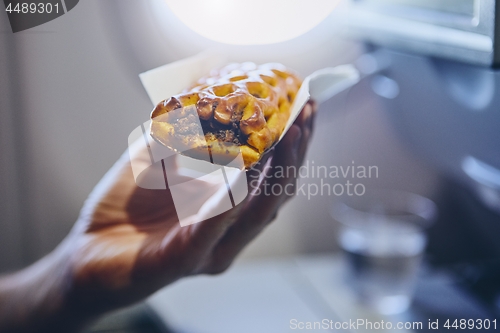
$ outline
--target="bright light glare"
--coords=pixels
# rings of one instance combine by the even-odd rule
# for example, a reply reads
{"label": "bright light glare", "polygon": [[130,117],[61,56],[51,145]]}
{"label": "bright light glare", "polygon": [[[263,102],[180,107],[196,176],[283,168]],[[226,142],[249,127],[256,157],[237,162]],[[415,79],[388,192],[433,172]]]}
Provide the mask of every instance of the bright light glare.
{"label": "bright light glare", "polygon": [[340,0],[164,0],[179,19],[190,28],[202,36],[221,43],[241,45],[270,44],[285,41],[300,36],[315,27],[329,15],[336,6]]}

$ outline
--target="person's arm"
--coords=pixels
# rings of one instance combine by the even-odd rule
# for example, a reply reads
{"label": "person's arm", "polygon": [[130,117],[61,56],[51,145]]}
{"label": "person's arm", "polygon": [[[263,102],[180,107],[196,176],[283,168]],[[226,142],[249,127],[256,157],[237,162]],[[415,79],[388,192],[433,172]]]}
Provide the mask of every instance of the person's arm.
{"label": "person's arm", "polygon": [[[69,235],[52,253],[24,270],[0,278],[0,332],[74,332],[78,331],[106,312],[137,302],[164,286],[186,276],[198,274],[215,274],[224,271],[247,244],[274,219],[280,207],[289,198],[297,180],[290,175],[283,177],[272,177],[276,168],[299,167],[302,163],[311,134],[315,107],[309,102],[304,108],[296,121],[279,144],[263,159],[255,169],[248,171],[248,180],[255,180],[246,199],[231,210],[202,222],[183,227],[179,225],[170,190],[149,190],[138,187],[134,181],[129,157],[126,153],[112,168],[96,187],[87,200],[77,222]],[[265,194],[262,187],[275,185],[288,189],[280,195]]]}
{"label": "person's arm", "polygon": [[99,316],[91,311],[84,311],[76,304],[72,305],[68,292],[71,281],[69,269],[68,254],[58,249],[32,265],[18,272],[0,277],[0,332],[7,332],[11,333],[22,332],[77,332]]}

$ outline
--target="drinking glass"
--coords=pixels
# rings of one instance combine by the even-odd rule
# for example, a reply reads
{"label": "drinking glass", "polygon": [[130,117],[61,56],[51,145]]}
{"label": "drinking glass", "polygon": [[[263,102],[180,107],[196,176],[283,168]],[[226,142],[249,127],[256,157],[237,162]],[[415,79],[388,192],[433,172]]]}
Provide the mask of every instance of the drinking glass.
{"label": "drinking glass", "polygon": [[339,243],[347,259],[349,271],[348,283],[362,302],[382,314],[388,315],[404,312],[410,306],[416,279],[422,259],[427,240],[425,230],[430,226],[436,215],[436,205],[430,200],[417,194],[388,190],[378,190],[359,196],[348,196],[339,198],[332,207],[331,214],[340,224]]}

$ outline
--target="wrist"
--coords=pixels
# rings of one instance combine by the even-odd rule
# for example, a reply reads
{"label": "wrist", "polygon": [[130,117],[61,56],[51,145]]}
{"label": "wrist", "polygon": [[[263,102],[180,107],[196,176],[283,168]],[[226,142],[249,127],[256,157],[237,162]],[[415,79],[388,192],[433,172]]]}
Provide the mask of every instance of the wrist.
{"label": "wrist", "polygon": [[71,288],[71,267],[69,257],[65,251],[55,251],[28,267],[16,273],[0,278],[0,331],[19,332],[77,332],[90,323],[98,314],[81,311],[73,299]]}

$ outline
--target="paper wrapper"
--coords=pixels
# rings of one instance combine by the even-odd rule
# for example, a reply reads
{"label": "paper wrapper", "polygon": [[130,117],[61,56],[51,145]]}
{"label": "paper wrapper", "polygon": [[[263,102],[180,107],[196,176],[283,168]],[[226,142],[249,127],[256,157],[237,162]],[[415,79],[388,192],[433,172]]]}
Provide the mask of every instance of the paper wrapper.
{"label": "paper wrapper", "polygon": [[[132,132],[129,137],[129,153],[135,181],[139,187],[149,189],[169,189],[172,196],[181,226],[197,223],[227,211],[244,200],[248,194],[246,173],[241,167],[244,162],[219,165],[181,155],[153,140],[150,134],[151,120],[148,120]],[[163,100],[179,93],[215,68],[221,67],[227,64],[227,60],[219,54],[204,52],[196,56],[159,67],[141,74],[140,78],[154,106]],[[355,84],[359,79],[358,73],[351,64],[331,68],[325,68],[317,71],[305,78],[293,104],[290,118],[279,140],[281,140],[300,112],[305,103],[311,98],[319,104]]]}
{"label": "paper wrapper", "polygon": [[[155,106],[161,101],[179,93],[202,77],[207,75],[212,69],[220,67],[227,64],[227,60],[222,56],[211,52],[204,52],[193,57],[185,59],[150,70],[141,74],[140,78],[152,102]],[[319,104],[357,83],[359,79],[359,72],[351,65],[343,65],[333,68],[324,68],[313,73],[305,78],[292,106],[291,115],[283,132],[280,139],[284,136],[299,114],[306,102],[311,98]]]}

